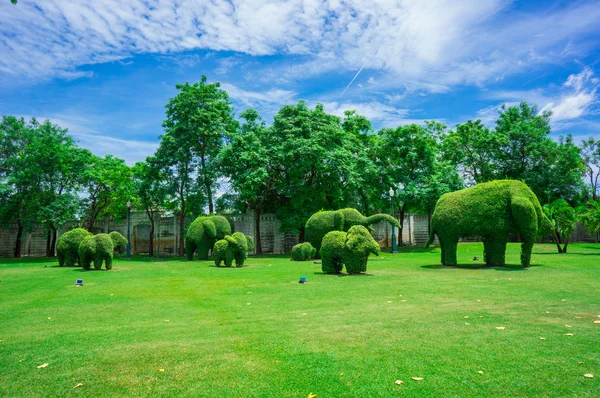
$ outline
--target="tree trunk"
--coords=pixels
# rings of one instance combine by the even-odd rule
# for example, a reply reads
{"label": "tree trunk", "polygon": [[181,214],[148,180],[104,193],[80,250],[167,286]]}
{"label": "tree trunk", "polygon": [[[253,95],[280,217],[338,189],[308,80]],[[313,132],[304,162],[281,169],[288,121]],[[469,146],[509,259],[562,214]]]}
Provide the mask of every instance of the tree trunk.
{"label": "tree trunk", "polygon": [[213,214],[214,212],[214,208],[212,195],[212,191],[210,187],[210,183],[208,181],[207,183],[207,194],[208,198],[209,214]]}
{"label": "tree trunk", "polygon": [[146,209],[148,217],[149,217],[150,224],[149,243],[148,251],[149,253],[149,257],[153,257],[154,255],[154,224],[153,211],[148,211],[150,210]]}
{"label": "tree trunk", "polygon": [[559,255],[561,252],[562,254],[562,249],[560,245],[560,238],[557,232],[555,232],[552,234],[552,238],[555,243],[557,247]]}
{"label": "tree trunk", "polygon": [[21,256],[21,247],[22,243],[23,227],[21,222],[20,219],[17,223],[18,227],[17,235],[15,244],[14,253],[13,253],[15,258],[20,258]]}
{"label": "tree trunk", "polygon": [[403,230],[404,226],[403,224],[405,212],[405,207],[403,204],[400,208],[399,217],[399,221],[400,225],[399,232],[397,238],[397,245],[402,247],[403,243]]}
{"label": "tree trunk", "polygon": [[263,254],[261,245],[260,224],[260,219],[261,213],[259,208],[256,208],[255,211],[255,253],[258,254]]}
{"label": "tree trunk", "polygon": [[566,239],[566,240],[563,246],[563,250],[562,252],[566,254],[567,253],[567,249],[570,241],[570,239]]}
{"label": "tree trunk", "polygon": [[51,250],[52,256],[53,258],[56,252],[57,233],[57,228],[53,226],[52,227],[52,235]]}
{"label": "tree trunk", "polygon": [[52,257],[51,254],[51,247],[50,249],[51,243],[51,231],[49,228],[47,231],[46,250],[46,257]]}
{"label": "tree trunk", "polygon": [[185,256],[184,237],[184,230],[185,214],[182,210],[182,212],[180,212],[180,217],[179,224],[180,222],[179,230],[180,228],[179,241],[179,257],[183,257]]}

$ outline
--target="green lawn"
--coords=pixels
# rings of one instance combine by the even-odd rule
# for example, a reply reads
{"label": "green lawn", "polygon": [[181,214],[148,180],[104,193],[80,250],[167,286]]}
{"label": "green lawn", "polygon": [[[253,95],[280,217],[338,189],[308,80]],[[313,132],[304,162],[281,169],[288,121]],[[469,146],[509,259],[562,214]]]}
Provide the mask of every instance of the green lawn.
{"label": "green lawn", "polygon": [[[405,249],[395,256],[388,253],[371,259],[365,276],[334,276],[321,274],[319,264],[291,262],[286,256],[250,257],[245,268],[216,268],[208,261],[151,260],[139,257],[132,261],[116,258],[113,271],[83,271],[77,268],[60,268],[46,259],[4,260],[0,262],[0,397],[63,396],[307,397],[311,392],[319,397],[439,396],[600,396],[600,325],[592,323],[600,318],[600,245],[573,244],[568,255],[558,255],[553,245],[535,245],[532,267],[483,268],[473,257],[481,258],[482,244],[474,243],[459,246],[459,267],[439,267],[439,249]],[[511,264],[518,264],[519,245],[510,243],[507,258]],[[296,283],[301,275],[307,276],[309,284]],[[74,287],[77,278],[82,278],[86,286]],[[585,373],[594,373],[594,379],[584,378]]]}

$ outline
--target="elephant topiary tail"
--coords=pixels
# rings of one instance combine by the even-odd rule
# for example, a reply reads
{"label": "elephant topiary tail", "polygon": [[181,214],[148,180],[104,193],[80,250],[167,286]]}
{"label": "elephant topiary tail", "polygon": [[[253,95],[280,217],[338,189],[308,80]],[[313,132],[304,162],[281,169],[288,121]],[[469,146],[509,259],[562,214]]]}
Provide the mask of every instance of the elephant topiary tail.
{"label": "elephant topiary tail", "polygon": [[433,243],[436,233],[436,232],[432,227],[430,234],[426,243],[425,248],[429,248],[429,246]]}
{"label": "elephant topiary tail", "polygon": [[366,217],[366,222],[365,226],[370,225],[377,223],[381,221],[386,221],[398,228],[400,228],[400,223],[393,217],[389,215],[385,214],[378,214],[368,217]]}

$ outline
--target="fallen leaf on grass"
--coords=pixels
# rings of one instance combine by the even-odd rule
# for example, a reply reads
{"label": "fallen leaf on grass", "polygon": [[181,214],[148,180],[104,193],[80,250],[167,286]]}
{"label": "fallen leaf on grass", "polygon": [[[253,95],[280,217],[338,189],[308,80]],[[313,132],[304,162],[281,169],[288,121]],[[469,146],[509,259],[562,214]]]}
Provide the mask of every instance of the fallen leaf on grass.
{"label": "fallen leaf on grass", "polygon": [[170,322],[170,320],[166,319],[168,320],[163,321],[166,322]]}
{"label": "fallen leaf on grass", "polygon": [[564,299],[560,300],[563,302],[566,302],[566,300]]}
{"label": "fallen leaf on grass", "polygon": [[583,317],[579,316],[575,316],[576,319],[580,319]]}
{"label": "fallen leaf on grass", "polygon": [[573,326],[566,324],[565,325],[566,328],[570,328]]}
{"label": "fallen leaf on grass", "polygon": [[49,317],[46,319],[50,320],[53,318]]}
{"label": "fallen leaf on grass", "polygon": [[340,372],[340,376],[343,376],[344,375],[343,371],[341,374]]}
{"label": "fallen leaf on grass", "polygon": [[403,384],[403,381],[401,380],[397,380],[396,379],[395,384],[399,385]]}
{"label": "fallen leaf on grass", "polygon": [[421,377],[412,377],[413,380],[417,381],[421,381],[424,379]]}
{"label": "fallen leaf on grass", "polygon": [[165,370],[163,369],[158,369],[159,372],[165,372]]}
{"label": "fallen leaf on grass", "polygon": [[593,378],[593,374],[584,374],[584,377],[587,378]]}
{"label": "fallen leaf on grass", "polygon": [[547,314],[550,314],[550,312],[548,311],[544,312]]}
{"label": "fallen leaf on grass", "polygon": [[485,317],[483,316],[479,316],[480,319],[481,317],[481,319]]}
{"label": "fallen leaf on grass", "polygon": [[308,398],[314,398],[318,395],[311,393],[313,392],[309,393]]}
{"label": "fallen leaf on grass", "polygon": [[4,342],[4,340],[0,340],[0,343]]}
{"label": "fallen leaf on grass", "polygon": [[573,336],[573,333],[566,333],[565,336]]}
{"label": "fallen leaf on grass", "polygon": [[546,338],[542,337],[540,337],[540,340],[546,340]]}
{"label": "fallen leaf on grass", "polygon": [[49,365],[48,363],[44,363],[44,364],[37,366],[38,369],[47,367]]}
{"label": "fallen leaf on grass", "polygon": [[580,365],[585,363],[582,361],[581,361],[577,363],[580,364]]}
{"label": "fallen leaf on grass", "polygon": [[73,387],[73,389],[83,386],[83,383],[79,383]]}
{"label": "fallen leaf on grass", "polygon": [[302,316],[307,316],[307,313],[303,313]]}
{"label": "fallen leaf on grass", "polygon": [[481,371],[478,371],[479,374],[483,374],[484,372],[480,370]]}
{"label": "fallen leaf on grass", "polygon": [[470,323],[465,323],[465,325],[470,326]]}
{"label": "fallen leaf on grass", "polygon": [[23,362],[23,359],[22,359],[20,360],[19,361],[19,362]]}
{"label": "fallen leaf on grass", "polygon": [[401,302],[406,302],[408,300],[401,300]]}
{"label": "fallen leaf on grass", "polygon": [[496,327],[497,330],[505,330],[506,328],[507,327],[499,326],[501,327]]}
{"label": "fallen leaf on grass", "polygon": [[468,319],[470,317],[468,316],[464,316],[465,319]]}
{"label": "fallen leaf on grass", "polygon": [[250,301],[249,303],[248,301],[247,305],[251,305]]}
{"label": "fallen leaf on grass", "polygon": [[392,301],[387,301],[387,303],[392,303]]}
{"label": "fallen leaf on grass", "polygon": [[593,323],[596,324],[600,324],[600,320],[594,320]]}

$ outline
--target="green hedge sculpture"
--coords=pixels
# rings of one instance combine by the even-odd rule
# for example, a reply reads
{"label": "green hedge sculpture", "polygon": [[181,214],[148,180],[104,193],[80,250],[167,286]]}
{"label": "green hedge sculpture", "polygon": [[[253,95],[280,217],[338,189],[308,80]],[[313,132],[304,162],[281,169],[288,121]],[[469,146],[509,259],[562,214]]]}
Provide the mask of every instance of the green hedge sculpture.
{"label": "green hedge sculpture", "polygon": [[116,247],[127,244],[127,239],[118,232],[112,232],[109,234],[100,234],[89,237],[82,241],[78,250],[82,267],[88,271],[91,267],[91,263],[94,262],[94,268],[98,270],[102,268],[102,264],[104,263],[107,270],[112,269],[113,252]]}
{"label": "green hedge sculpture", "polygon": [[522,267],[529,267],[533,245],[538,235],[552,232],[551,223],[545,215],[536,196],[525,183],[513,180],[498,180],[480,184],[460,191],[444,194],[437,202],[431,221],[431,232],[427,246],[433,241],[434,235],[438,236],[441,248],[441,261],[443,265],[457,265],[457,245],[459,238],[470,237],[482,237],[484,245],[484,260],[487,265],[505,265],[505,253],[509,235],[518,235],[522,237],[521,256]]}
{"label": "green hedge sculpture", "polygon": [[209,252],[213,247],[216,241],[222,239],[227,235],[231,235],[232,228],[228,219],[222,216],[214,215],[208,216],[201,216],[197,218],[190,225],[187,231],[185,239],[186,252],[188,260],[193,260],[194,252],[198,253],[198,259],[203,260],[208,259]]}
{"label": "green hedge sculpture", "polygon": [[291,256],[293,261],[305,261],[310,260],[316,256],[316,249],[308,242],[306,242],[297,244],[292,248],[291,252]]}
{"label": "green hedge sculpture", "polygon": [[327,233],[331,231],[348,231],[352,226],[357,225],[368,226],[381,221],[386,221],[399,229],[400,223],[392,216],[385,214],[378,214],[368,217],[363,216],[358,210],[351,208],[346,208],[334,211],[320,211],[312,215],[307,222],[305,226],[305,231],[306,241],[310,242],[319,255],[322,240]]}
{"label": "green hedge sculpture", "polygon": [[76,228],[67,232],[60,236],[57,242],[57,254],[59,266],[72,266],[77,265],[81,266],[78,249],[82,241],[88,237],[94,236],[93,234],[82,228]]}
{"label": "green hedge sculpture", "polygon": [[216,267],[220,267],[222,260],[226,266],[230,268],[235,260],[236,267],[242,267],[248,255],[248,252],[254,249],[254,243],[251,237],[247,236],[240,232],[236,232],[231,235],[227,235],[224,239],[217,241],[214,245],[213,255]]}
{"label": "green hedge sculpture", "polygon": [[358,226],[352,226],[347,232],[337,231],[333,231],[326,234],[322,241],[321,254],[323,272],[327,274],[336,274],[341,272],[345,263],[347,274],[358,274],[366,271],[369,254],[379,255],[379,246],[366,227],[360,225]]}

